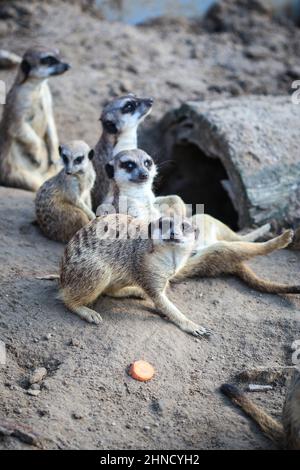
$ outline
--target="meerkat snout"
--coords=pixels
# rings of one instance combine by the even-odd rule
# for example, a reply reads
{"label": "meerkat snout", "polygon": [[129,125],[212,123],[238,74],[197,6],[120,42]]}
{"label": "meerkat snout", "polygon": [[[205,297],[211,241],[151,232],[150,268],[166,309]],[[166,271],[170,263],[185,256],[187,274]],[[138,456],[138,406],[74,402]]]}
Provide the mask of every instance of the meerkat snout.
{"label": "meerkat snout", "polygon": [[118,153],[113,160],[106,164],[106,171],[109,178],[114,180],[119,188],[129,183],[144,184],[151,187],[157,172],[156,166],[150,156],[145,152],[139,149],[135,149],[133,150],[123,151]]}
{"label": "meerkat snout", "polygon": [[91,163],[90,162],[94,155],[94,150],[89,148],[89,146],[85,142],[75,141],[70,144],[66,145],[59,145],[59,153],[64,166],[64,170],[67,175],[84,174]]}
{"label": "meerkat snout", "polygon": [[132,129],[136,129],[139,125],[151,111],[154,100],[151,98],[139,98],[132,94],[129,94],[124,96],[117,98],[105,106],[101,115],[100,120],[102,123],[104,131],[110,134],[121,134]]}
{"label": "meerkat snout", "polygon": [[37,47],[29,50],[24,54],[20,67],[23,74],[23,82],[32,79],[43,80],[51,76],[60,75],[64,73],[71,68],[68,63],[62,61],[60,55],[59,51],[56,49],[49,49],[41,47]]}
{"label": "meerkat snout", "polygon": [[148,229],[149,237],[153,239],[155,244],[178,244],[183,246],[189,249],[193,245],[195,238],[195,232],[192,224],[186,219],[175,215],[171,217],[165,216],[161,217],[157,220],[150,223]]}

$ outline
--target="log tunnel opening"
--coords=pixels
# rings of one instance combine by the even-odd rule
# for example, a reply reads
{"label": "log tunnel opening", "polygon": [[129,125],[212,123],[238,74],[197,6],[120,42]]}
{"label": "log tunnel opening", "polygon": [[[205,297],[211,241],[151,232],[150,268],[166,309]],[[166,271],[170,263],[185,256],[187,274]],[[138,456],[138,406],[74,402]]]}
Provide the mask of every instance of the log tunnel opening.
{"label": "log tunnel opening", "polygon": [[204,212],[222,221],[234,230],[238,230],[238,214],[234,207],[229,195],[224,186],[223,182],[228,180],[228,175],[221,161],[217,158],[211,158],[206,155],[194,144],[189,143],[187,144],[176,144],[173,149],[172,160],[160,165],[160,171],[161,177],[157,187],[159,195],[178,194],[186,204],[204,204]]}

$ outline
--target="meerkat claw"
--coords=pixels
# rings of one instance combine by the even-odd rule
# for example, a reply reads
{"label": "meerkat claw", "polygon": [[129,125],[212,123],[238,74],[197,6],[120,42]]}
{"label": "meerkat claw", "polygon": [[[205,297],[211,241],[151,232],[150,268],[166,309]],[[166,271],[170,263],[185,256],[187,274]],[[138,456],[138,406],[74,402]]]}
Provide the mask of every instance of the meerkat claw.
{"label": "meerkat claw", "polygon": [[90,323],[97,324],[97,325],[101,323],[103,321],[101,315],[95,312],[91,313],[89,313],[86,318],[86,321]]}

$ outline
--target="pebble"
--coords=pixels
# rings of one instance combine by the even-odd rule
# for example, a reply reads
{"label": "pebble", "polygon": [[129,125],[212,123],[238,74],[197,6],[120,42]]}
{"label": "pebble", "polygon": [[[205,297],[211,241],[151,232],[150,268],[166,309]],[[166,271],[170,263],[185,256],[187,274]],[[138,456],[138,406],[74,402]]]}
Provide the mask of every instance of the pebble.
{"label": "pebble", "polygon": [[80,346],[80,342],[79,340],[75,338],[71,338],[71,339],[69,343],[70,346],[78,347]]}
{"label": "pebble", "polygon": [[32,384],[38,383],[42,381],[46,376],[47,375],[47,371],[46,368],[42,367],[38,368],[36,368],[29,377],[29,383]]}
{"label": "pebble", "polygon": [[35,383],[31,385],[30,389],[33,390],[40,390],[40,385],[37,383]]}
{"label": "pebble", "polygon": [[40,390],[36,390],[29,389],[27,390],[27,394],[28,394],[32,396],[36,396],[35,397],[39,395],[40,394]]}
{"label": "pebble", "polygon": [[44,336],[44,339],[48,341],[49,340],[52,338],[52,334],[50,333],[48,333],[48,334]]}
{"label": "pebble", "polygon": [[75,412],[72,414],[72,418],[76,420],[80,420],[83,419],[83,415],[77,412]]}
{"label": "pebble", "polygon": [[143,429],[145,430],[143,431],[149,431],[151,429],[150,426],[146,425],[146,427],[145,425]]}

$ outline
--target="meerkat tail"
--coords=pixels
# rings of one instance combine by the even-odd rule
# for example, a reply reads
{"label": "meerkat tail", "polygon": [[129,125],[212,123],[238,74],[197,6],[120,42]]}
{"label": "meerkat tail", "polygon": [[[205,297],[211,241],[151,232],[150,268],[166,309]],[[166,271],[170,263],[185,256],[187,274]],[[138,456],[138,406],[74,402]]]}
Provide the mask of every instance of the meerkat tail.
{"label": "meerkat tail", "polygon": [[244,264],[240,264],[232,273],[238,277],[251,287],[256,290],[267,293],[286,294],[296,294],[300,293],[300,285],[288,285],[265,280],[257,276],[252,269]]}
{"label": "meerkat tail", "polygon": [[249,399],[241,390],[234,386],[229,384],[223,384],[220,389],[222,393],[230,399],[234,404],[242,409],[259,427],[264,434],[278,446],[282,447],[284,440],[284,435],[283,426],[269,415],[261,408]]}
{"label": "meerkat tail", "polygon": [[241,235],[241,239],[244,241],[253,242],[257,240],[259,238],[263,236],[269,232],[271,228],[271,225],[268,223],[256,229],[245,235]]}

